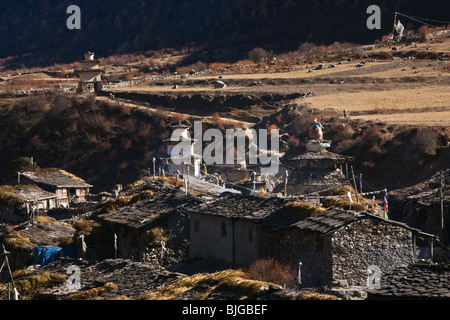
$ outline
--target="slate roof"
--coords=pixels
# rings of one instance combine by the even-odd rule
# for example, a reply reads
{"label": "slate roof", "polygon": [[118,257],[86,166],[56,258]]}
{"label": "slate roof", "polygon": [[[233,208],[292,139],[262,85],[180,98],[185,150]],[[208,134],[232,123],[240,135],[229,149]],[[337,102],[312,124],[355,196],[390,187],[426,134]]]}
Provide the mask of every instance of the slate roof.
{"label": "slate roof", "polygon": [[322,233],[329,233],[341,227],[349,224],[359,219],[360,214],[355,212],[342,210],[330,210],[307,218],[298,222],[292,225],[301,229],[307,229],[312,231],[316,231]]}
{"label": "slate roof", "polygon": [[42,189],[36,186],[16,186],[14,191],[13,192],[14,194],[23,199],[25,200],[23,201],[28,201],[43,200],[55,198],[57,197],[55,193],[49,192]]}
{"label": "slate roof", "polygon": [[[406,188],[395,190],[390,193],[392,199],[408,202],[412,201],[417,202],[423,205],[428,205],[433,204],[440,203],[440,175],[439,173],[426,180],[422,182],[412,186]],[[443,188],[443,197],[445,203],[450,203],[450,169],[448,169],[443,172],[444,181]]]}
{"label": "slate roof", "polygon": [[383,221],[392,225],[396,225],[410,230],[413,232],[422,236],[433,238],[437,238],[437,236],[426,233],[418,229],[413,228],[406,224],[395,220],[388,220],[368,212],[358,212],[339,209],[334,209],[332,210],[328,210],[303,219],[284,213],[277,214],[266,221],[265,225],[270,228],[275,229],[294,227],[304,230],[308,230],[325,234],[331,233],[340,228],[350,224],[358,220],[366,218]]}
{"label": "slate roof", "polygon": [[188,196],[181,192],[163,195],[157,195],[153,198],[140,201],[120,208],[110,213],[100,215],[98,216],[108,222],[126,225],[130,227],[138,229],[153,224],[169,215],[177,210],[181,210],[187,207],[197,204],[200,200],[188,195]]}
{"label": "slate roof", "polygon": [[382,276],[379,289],[374,289],[368,290],[369,298],[410,299],[450,299],[450,264],[426,265],[416,264],[398,268],[387,274]]}
{"label": "slate roof", "polygon": [[155,194],[149,199],[142,200],[120,208],[111,212],[99,215],[99,217],[111,223],[123,224],[136,229],[148,226],[166,217],[177,210],[183,210],[198,205],[203,200],[191,195],[187,195],[183,192],[172,187],[166,186],[160,181],[150,181],[140,185],[124,195],[129,195],[146,190],[152,190]]}
{"label": "slate roof", "polygon": [[216,199],[198,206],[190,210],[190,211],[194,213],[226,217],[229,218],[237,218],[251,220],[260,220],[268,217],[281,209],[285,203],[285,200],[281,198],[268,198],[243,195],[231,194]]}
{"label": "slate roof", "polygon": [[73,179],[67,175],[60,172],[47,172],[39,173],[28,171],[30,172],[23,172],[19,174],[38,184],[45,185],[61,188],[89,188],[93,185]]}
{"label": "slate roof", "polygon": [[309,160],[330,160],[349,161],[353,161],[354,158],[350,156],[347,156],[334,153],[325,150],[321,152],[308,151],[289,158],[286,160],[290,161]]}
{"label": "slate roof", "polygon": [[303,229],[308,229],[312,231],[316,231],[322,233],[330,233],[359,219],[368,218],[381,221],[408,229],[417,234],[432,238],[437,238],[436,235],[426,233],[418,229],[413,228],[406,224],[398,221],[385,219],[383,218],[368,212],[357,212],[341,210],[329,210],[300,221],[294,224],[293,226]]}

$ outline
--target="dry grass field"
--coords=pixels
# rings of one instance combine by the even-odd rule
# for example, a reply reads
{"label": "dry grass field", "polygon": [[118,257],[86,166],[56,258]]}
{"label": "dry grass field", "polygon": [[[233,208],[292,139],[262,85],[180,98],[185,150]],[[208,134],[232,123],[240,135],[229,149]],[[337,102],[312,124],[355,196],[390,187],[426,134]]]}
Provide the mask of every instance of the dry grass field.
{"label": "dry grass field", "polygon": [[[349,117],[353,118],[400,124],[450,126],[450,63],[448,59],[450,52],[450,36],[446,35],[431,41],[405,45],[400,44],[369,48],[352,55],[327,55],[322,58],[309,59],[288,68],[283,65],[245,66],[237,71],[192,76],[177,78],[172,76],[144,81],[136,85],[107,89],[112,92],[138,92],[151,95],[191,96],[195,94],[218,96],[277,94],[288,94],[306,92],[314,92],[314,96],[299,99],[293,102],[307,104],[310,109],[318,110],[336,111],[337,115],[343,116],[343,110],[347,110]],[[21,74],[8,77],[8,81],[0,81],[0,92],[10,91],[24,86],[24,90],[33,88],[77,85],[77,79],[52,76],[44,72],[37,72],[30,74]],[[111,60],[111,64],[103,65],[106,75],[123,75],[127,72],[136,72],[137,66],[148,60],[129,63],[122,66]],[[268,111],[262,106],[236,106],[237,112],[246,113],[248,117],[265,115]],[[187,57],[180,55],[165,55],[151,60],[159,65],[175,63]],[[220,79],[228,85],[224,89],[214,89],[214,82]],[[233,112],[220,114],[233,119]],[[325,66],[321,69],[317,68],[321,62]],[[196,115],[206,116],[200,112]]]}
{"label": "dry grass field", "polygon": [[[449,62],[438,58],[450,54],[450,37],[438,39],[438,40],[410,45],[386,46],[365,51],[358,58],[340,63],[342,57],[329,56],[323,63],[324,68],[318,70],[319,60],[313,63],[293,66],[289,71],[274,72],[272,68],[251,73],[223,74],[220,80],[226,83],[228,87],[221,89],[214,89],[214,83],[219,76],[198,76],[172,80],[161,83],[161,81],[147,81],[136,86],[112,89],[117,92],[123,91],[140,92],[152,94],[172,94],[185,95],[198,93],[203,94],[227,94],[278,93],[283,94],[314,91],[314,96],[295,101],[299,103],[307,103],[310,108],[316,110],[333,110],[343,115],[343,110],[347,110],[349,117],[390,123],[435,126],[450,126],[450,81]],[[172,89],[175,84],[179,85],[177,89]],[[395,51],[396,58],[391,55]],[[252,81],[259,85],[251,85]],[[365,63],[361,68],[360,62]]]}

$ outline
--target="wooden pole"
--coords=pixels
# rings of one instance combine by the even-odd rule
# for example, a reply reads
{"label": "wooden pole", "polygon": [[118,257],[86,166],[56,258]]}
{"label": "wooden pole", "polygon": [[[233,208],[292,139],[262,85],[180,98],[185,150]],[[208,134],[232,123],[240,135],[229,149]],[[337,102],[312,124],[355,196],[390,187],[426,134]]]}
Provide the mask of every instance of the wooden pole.
{"label": "wooden pole", "polygon": [[348,179],[349,178],[348,171],[348,162],[345,162],[346,174],[346,178]]}
{"label": "wooden pole", "polygon": [[116,260],[117,258],[117,248],[118,250],[117,241],[117,235],[118,234],[114,233],[114,255]]}
{"label": "wooden pole", "polygon": [[[13,295],[15,299],[17,299],[16,292],[15,284],[14,281],[12,273],[9,262],[8,258],[8,254],[11,252],[6,251],[5,247],[2,243],[3,251],[2,255],[4,256],[4,257],[8,270],[9,276],[10,274],[11,283],[13,287],[14,295]],[[8,295],[9,297],[9,292]]]}
{"label": "wooden pole", "polygon": [[441,220],[441,224],[442,234],[443,236],[444,228],[444,209],[443,192],[443,185],[444,183],[443,172],[441,169],[440,176],[440,206]]}
{"label": "wooden pole", "polygon": [[297,283],[298,287],[300,287],[302,283],[301,271],[302,263],[303,262],[299,262],[298,267]]}
{"label": "wooden pole", "polygon": [[351,170],[354,186],[356,199],[357,201],[358,204],[359,202],[357,187],[355,177],[353,169],[353,166],[351,166]]}

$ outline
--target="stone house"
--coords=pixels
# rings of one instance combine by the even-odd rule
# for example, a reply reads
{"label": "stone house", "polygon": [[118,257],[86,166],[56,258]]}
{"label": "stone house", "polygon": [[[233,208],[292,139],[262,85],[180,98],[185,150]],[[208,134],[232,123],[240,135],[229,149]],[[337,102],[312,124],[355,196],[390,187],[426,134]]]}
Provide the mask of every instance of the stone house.
{"label": "stone house", "polygon": [[[127,258],[139,261],[145,261],[157,264],[168,264],[188,257],[189,229],[189,219],[188,208],[200,204],[202,200],[192,195],[188,195],[158,180],[151,180],[128,192],[122,193],[121,196],[130,197],[136,196],[141,192],[151,191],[152,195],[144,199],[126,205],[109,212],[99,214],[103,230],[112,240],[115,233],[117,237],[117,256],[121,258]],[[114,253],[112,245],[110,251],[110,258]]]}
{"label": "stone house", "polygon": [[432,247],[436,237],[398,222],[384,219],[369,213],[338,210],[328,210],[306,218],[287,213],[282,208],[286,201],[281,198],[269,198],[232,195],[199,206],[191,210],[190,257],[211,260],[224,267],[238,267],[248,265],[262,258],[274,258],[284,264],[291,265],[296,271],[301,261],[301,280],[303,286],[321,286],[342,283],[357,285],[366,283],[367,277],[367,268],[372,265],[378,266],[382,273],[387,272],[396,267],[409,265],[414,262],[417,254],[417,238],[426,238]]}
{"label": "stone house", "polygon": [[[409,187],[392,191],[390,194],[389,204],[392,218],[406,223],[414,227],[433,234],[439,235],[442,242],[449,247],[450,243],[450,169],[442,171],[442,175],[439,173],[419,183]],[[442,186],[442,208],[441,205],[441,184]]]}
{"label": "stone house", "polygon": [[322,286],[340,283],[346,283],[350,285],[365,285],[367,280],[367,268],[373,265],[378,267],[381,273],[389,272],[398,267],[405,266],[415,262],[418,251],[418,239],[427,239],[428,243],[432,246],[437,237],[393,220],[387,220],[367,212],[359,212],[340,210],[328,210],[308,218],[293,222],[282,215],[271,218],[266,224],[267,231],[260,235],[260,256],[270,256],[297,269],[301,261],[301,281],[303,286]]}
{"label": "stone house", "polygon": [[284,199],[278,198],[272,198],[256,197],[245,195],[228,195],[200,205],[190,210],[190,245],[189,252],[191,259],[199,258],[212,261],[224,267],[236,267],[250,264],[258,259],[259,255],[259,246],[260,224],[267,217],[280,210],[284,203]]}
{"label": "stone house", "polygon": [[40,212],[55,208],[56,206],[56,194],[44,190],[35,185],[28,185],[12,186],[4,185],[0,187],[0,208],[1,206],[0,212],[5,213],[9,213],[30,218],[32,214],[36,215]]}
{"label": "stone house", "polygon": [[93,186],[87,183],[80,178],[60,169],[39,169],[39,171],[33,172],[35,171],[19,172],[17,178],[10,179],[10,183],[14,185],[36,185],[48,192],[54,193],[56,196],[56,207],[69,207],[71,203],[81,203],[86,202],[86,197],[89,193],[89,191]]}

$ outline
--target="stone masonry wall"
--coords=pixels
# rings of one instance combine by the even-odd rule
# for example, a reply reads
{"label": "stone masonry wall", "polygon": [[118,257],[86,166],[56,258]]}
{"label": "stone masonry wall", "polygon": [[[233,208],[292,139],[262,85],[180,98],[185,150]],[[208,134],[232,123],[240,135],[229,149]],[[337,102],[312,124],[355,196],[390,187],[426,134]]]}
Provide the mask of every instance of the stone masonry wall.
{"label": "stone masonry wall", "polygon": [[413,256],[412,235],[410,230],[381,221],[373,219],[362,219],[338,230],[334,233],[332,238],[333,266],[333,280],[346,280],[351,285],[359,285],[366,286],[368,276],[367,267],[371,265],[375,265],[379,267],[382,275],[400,266],[406,266],[414,261]]}
{"label": "stone masonry wall", "polygon": [[297,273],[299,262],[302,262],[301,271],[301,286],[319,286],[328,284],[332,281],[331,258],[331,241],[329,235],[298,229],[296,226],[282,232],[269,232],[265,230],[259,234],[259,250],[258,254],[260,258],[271,257],[276,259],[283,264],[290,265]]}

